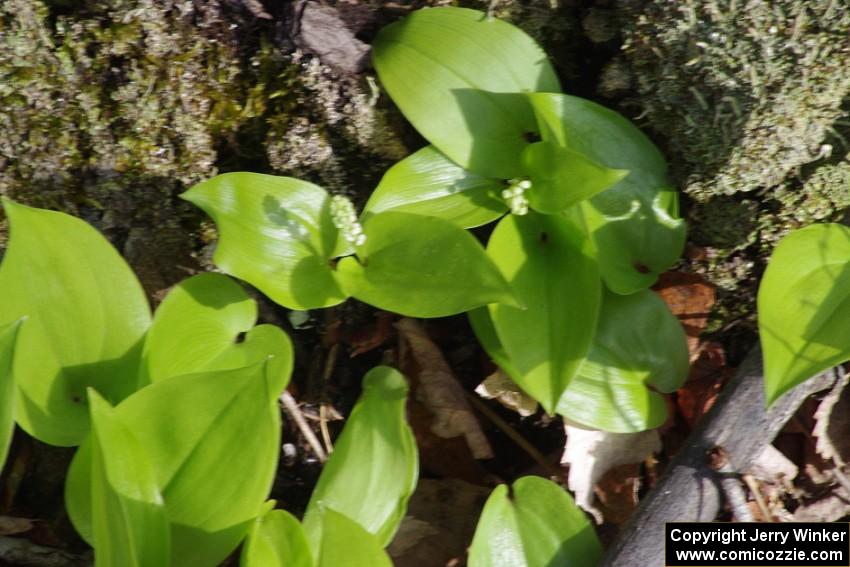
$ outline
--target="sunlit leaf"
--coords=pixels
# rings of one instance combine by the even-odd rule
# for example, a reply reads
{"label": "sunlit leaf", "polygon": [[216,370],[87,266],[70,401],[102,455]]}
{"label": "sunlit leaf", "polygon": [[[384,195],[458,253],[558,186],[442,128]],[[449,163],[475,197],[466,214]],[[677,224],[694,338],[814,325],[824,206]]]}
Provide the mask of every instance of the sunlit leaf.
{"label": "sunlit leaf", "polygon": [[645,290],[624,297],[610,292],[604,294],[597,330],[590,353],[558,403],[557,411],[573,422],[592,428],[612,432],[636,432],[657,427],[663,424],[667,417],[667,406],[663,396],[658,392],[669,393],[679,388],[687,377],[689,365],[686,337],[680,323],[658,296],[651,291]]}
{"label": "sunlit leaf", "polygon": [[507,212],[507,205],[498,195],[505,186],[500,180],[479,176],[461,168],[432,146],[427,146],[397,163],[388,170],[366,204],[362,217],[365,220],[377,213],[390,210],[444,218],[463,228],[470,228],[489,223]]}
{"label": "sunlit leaf", "polygon": [[16,418],[19,425],[36,438],[47,443],[66,446],[79,444],[90,431],[86,389],[92,387],[114,404],[137,389],[138,362],[142,338],[150,323],[150,308],[138,280],[122,258],[100,233],[83,221],[62,213],[27,207],[4,198],[3,203],[10,226],[9,244],[0,268],[0,322],[8,323],[28,316],[27,323],[19,330],[13,374],[18,388]]}
{"label": "sunlit leaf", "polygon": [[15,388],[12,371],[18,330],[22,321],[0,326],[0,470],[2,470],[9,450],[14,428]]}
{"label": "sunlit leaf", "polygon": [[[496,227],[488,243],[487,252],[514,288],[525,309],[504,305],[489,305],[491,323],[508,364],[502,367],[524,391],[539,401],[550,414],[588,352],[594,335],[601,297],[601,282],[592,249],[582,227],[576,222],[563,216],[530,213],[525,216],[512,215],[504,218]],[[492,342],[483,337],[482,341],[485,347]]]}
{"label": "sunlit leaf", "polygon": [[96,567],[167,567],[170,563],[170,534],[168,520],[159,486],[149,458],[142,444],[130,429],[115,415],[116,411],[91,388],[89,398],[92,424],[91,467],[92,524]]}
{"label": "sunlit leaf", "polygon": [[559,213],[580,202],[614,186],[628,174],[627,170],[613,169],[598,164],[580,153],[561,146],[556,143],[543,141],[529,145],[523,155],[523,161],[533,186],[528,192],[530,206],[540,212],[550,214]]}
{"label": "sunlit leaf", "polygon": [[220,238],[214,257],[215,264],[225,272],[250,283],[280,305],[293,309],[309,309],[327,307],[340,303],[345,299],[335,280],[330,261],[341,244],[338,231],[332,221],[329,196],[325,190],[310,183],[292,178],[241,172],[220,175],[194,186],[181,196],[205,211],[217,223]]}
{"label": "sunlit leaf", "polygon": [[850,228],[836,224],[822,224],[807,227],[790,234],[778,244],[768,264],[758,294],[759,332],[764,357],[766,402],[770,405],[791,388],[822,371],[850,359]]}
{"label": "sunlit leaf", "polygon": [[498,486],[488,499],[480,518],[469,552],[468,567],[595,567],[601,555],[601,547],[591,524],[566,492],[556,484],[543,478],[529,476],[518,479],[510,489],[505,485]]}
{"label": "sunlit leaf", "polygon": [[208,273],[191,277],[173,288],[158,308],[144,344],[143,357],[143,384],[175,376],[207,370],[225,370],[245,367],[271,356],[269,372],[273,396],[277,396],[286,386],[292,369],[292,348],[290,340],[282,330],[271,325],[253,326],[257,318],[257,305],[237,282],[224,275]]}
{"label": "sunlit leaf", "polygon": [[581,207],[598,250],[601,274],[610,290],[622,294],[627,294],[650,286],[661,272],[667,269],[680,255],[684,246],[685,222],[678,218],[677,198],[667,179],[665,161],[659,151],[637,127],[617,113],[585,99],[561,94],[536,93],[529,96],[538,119],[544,140],[557,143],[609,168],[628,170],[629,174],[614,186],[581,203]]}
{"label": "sunlit leaf", "polygon": [[378,308],[413,317],[439,317],[460,313],[488,303],[502,302],[516,304],[510,287],[474,236],[450,222],[440,218],[390,211],[372,216],[363,227],[368,240],[358,251],[357,257],[344,257],[337,266],[338,277],[347,293]]}
{"label": "sunlit leaf", "polygon": [[323,509],[321,515],[322,529],[321,527],[322,538],[318,545],[316,567],[392,567],[392,562],[375,536],[368,532],[358,523],[331,509]]}
{"label": "sunlit leaf", "polygon": [[375,536],[382,546],[389,544],[405,514],[408,500],[416,485],[418,474],[418,456],[414,438],[405,418],[408,387],[404,376],[392,368],[380,366],[370,371],[364,378],[364,391],[349,417],[313,492],[305,518],[305,528],[312,540],[320,540],[321,518],[320,508],[335,510],[355,521]]}
{"label": "sunlit leaf", "polygon": [[456,163],[478,174],[505,179],[520,176],[523,172],[520,156],[528,141],[527,136],[537,131],[534,115],[523,92],[559,92],[560,88],[556,75],[544,52],[527,34],[508,23],[488,17],[482,12],[460,8],[445,7],[417,11],[402,20],[382,29],[373,44],[373,60],[381,82],[405,116],[424,137]]}
{"label": "sunlit leaf", "polygon": [[285,510],[270,510],[256,519],[252,529],[243,545],[240,563],[240,567],[314,567],[314,561],[301,525],[297,519]]}
{"label": "sunlit leaf", "polygon": [[[280,412],[270,395],[265,364],[256,364],[246,368],[185,375],[155,382],[137,392],[115,408],[115,417],[132,430],[147,452],[163,496],[171,527],[172,565],[216,566],[237,546],[259,514],[270,489],[278,462],[280,430]],[[66,479],[66,508],[75,527],[84,539],[92,543],[90,480],[90,446],[87,442],[77,451]]]}

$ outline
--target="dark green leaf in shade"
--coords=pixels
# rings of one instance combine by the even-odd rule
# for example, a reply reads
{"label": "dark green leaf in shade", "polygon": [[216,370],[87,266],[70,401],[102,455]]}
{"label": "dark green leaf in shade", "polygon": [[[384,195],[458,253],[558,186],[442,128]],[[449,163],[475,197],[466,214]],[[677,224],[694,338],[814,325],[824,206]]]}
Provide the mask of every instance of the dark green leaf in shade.
{"label": "dark green leaf in shade", "polygon": [[193,187],[181,196],[204,210],[217,223],[220,238],[214,257],[215,264],[225,272],[250,283],[280,305],[293,309],[309,309],[333,306],[345,299],[334,278],[331,261],[344,246],[330,213],[330,198],[325,190],[310,183],[292,178],[241,172],[219,175]]}
{"label": "dark green leaf in shade", "polygon": [[21,427],[39,440],[53,445],[70,446],[80,444],[90,431],[86,389],[91,386],[111,402],[116,403],[137,389],[138,368],[142,339],[150,323],[150,308],[141,286],[126,262],[99,232],[83,221],[62,213],[28,207],[3,198],[3,204],[10,226],[10,240],[0,268],[0,322],[7,323],[28,316],[27,323],[19,330],[13,372],[17,388],[16,420]]}
{"label": "dark green leaf in shade", "polygon": [[689,364],[687,343],[681,324],[657,295],[650,291],[644,290],[624,297],[607,291],[604,295],[597,330],[590,353],[558,403],[557,412],[570,420],[590,428],[613,432],[636,432],[658,427],[667,419],[667,404],[661,393],[669,393],[681,387],[688,375]]}
{"label": "dark green leaf in shade", "polygon": [[366,204],[362,216],[364,221],[376,213],[391,210],[444,218],[463,228],[471,228],[489,223],[507,212],[507,206],[499,195],[504,186],[501,180],[479,176],[468,171],[457,165],[432,146],[427,146],[395,164],[388,170]]}
{"label": "dark green leaf in shade", "polygon": [[599,164],[614,169],[628,170],[629,174],[611,188],[595,195],[580,205],[598,250],[601,274],[610,290],[625,295],[649,287],[680,255],[684,247],[685,229],[684,221],[678,218],[677,198],[667,179],[665,162],[659,151],[637,127],[617,113],[585,99],[559,94],[536,93],[529,96],[539,122],[543,139],[579,153]]}
{"label": "dark green leaf in shade", "polygon": [[489,497],[481,514],[469,552],[468,567],[596,567],[601,555],[601,547],[591,524],[569,495],[558,485],[543,478],[527,476],[516,481],[510,489],[505,485],[498,486]]}
{"label": "dark green leaf in shade", "polygon": [[460,313],[485,304],[499,302],[516,304],[511,288],[474,236],[449,221],[439,218],[389,211],[370,217],[363,228],[368,240],[357,252],[357,258],[347,257],[340,260],[337,267],[339,280],[347,294],[381,309],[413,317],[440,317]]}
{"label": "dark green leaf in shade", "polygon": [[520,157],[531,135],[537,131],[534,114],[522,92],[561,92],[555,72],[542,49],[523,31],[505,22],[488,17],[482,12],[462,8],[444,7],[417,11],[400,21],[383,28],[373,44],[373,61],[381,82],[404,115],[424,137],[457,164],[480,175],[505,179],[521,176],[523,172]]}
{"label": "dark green leaf in shade", "polygon": [[543,141],[529,145],[523,153],[523,162],[532,185],[527,195],[532,208],[541,213],[553,214],[562,212],[578,203],[612,187],[623,179],[629,172],[625,170],[609,168],[598,164],[576,151],[560,146],[556,143]]}
{"label": "dark green leaf in shade", "polygon": [[[518,385],[551,413],[590,349],[601,301],[601,281],[592,248],[580,222],[565,216],[530,213],[525,216],[509,215],[499,222],[488,243],[487,252],[508,280],[526,308],[522,309],[507,305],[489,305],[489,311],[492,327],[480,324],[475,327],[477,332],[487,329],[494,331],[504,354],[500,356],[508,363],[502,366]],[[480,338],[486,349],[494,343],[485,336]]]}

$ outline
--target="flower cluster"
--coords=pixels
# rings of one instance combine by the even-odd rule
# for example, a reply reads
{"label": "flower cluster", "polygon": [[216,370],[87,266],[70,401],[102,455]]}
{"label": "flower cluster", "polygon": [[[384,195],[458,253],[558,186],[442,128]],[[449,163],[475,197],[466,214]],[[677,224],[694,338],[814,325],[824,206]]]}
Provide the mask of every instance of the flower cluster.
{"label": "flower cluster", "polygon": [[528,213],[529,207],[529,202],[524,193],[533,186],[531,181],[526,179],[523,180],[513,179],[509,181],[509,187],[502,191],[501,195],[507,201],[512,213],[520,216]]}
{"label": "flower cluster", "polygon": [[345,240],[356,246],[362,246],[366,240],[366,236],[363,232],[362,226],[358,221],[358,217],[354,206],[350,199],[341,195],[335,195],[331,198],[330,211],[334,225],[341,231]]}

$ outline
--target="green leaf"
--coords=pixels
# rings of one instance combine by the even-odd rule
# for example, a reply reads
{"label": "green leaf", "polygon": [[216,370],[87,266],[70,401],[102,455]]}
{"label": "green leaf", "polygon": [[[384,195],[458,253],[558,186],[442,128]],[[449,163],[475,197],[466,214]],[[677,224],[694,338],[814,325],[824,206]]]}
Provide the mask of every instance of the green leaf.
{"label": "green leaf", "polygon": [[488,499],[482,512],[469,552],[468,567],[595,567],[601,555],[601,546],[590,523],[568,494],[556,484],[543,478],[529,476],[518,479],[509,490],[506,485],[499,485]]}
{"label": "green leaf", "polygon": [[836,224],[821,224],[807,227],[791,233],[778,244],[768,264],[758,292],[759,333],[764,356],[766,400],[769,406],[790,389],[824,370],[850,359],[850,228]]}
{"label": "green leaf", "polygon": [[375,536],[363,529],[358,523],[331,509],[324,509],[321,518],[322,526],[321,530],[322,538],[318,549],[316,567],[392,567],[392,562]]}
{"label": "green leaf", "polygon": [[253,527],[243,546],[240,563],[241,567],[314,567],[314,562],[301,525],[295,517],[283,510],[271,510],[255,520]]}
{"label": "green leaf", "polygon": [[536,93],[528,96],[539,120],[543,140],[555,142],[608,168],[628,170],[629,174],[614,186],[581,203],[581,207],[598,250],[601,274],[610,290],[622,294],[628,294],[650,286],[680,255],[684,247],[685,231],[684,221],[677,218],[676,194],[668,185],[666,163],[658,150],[640,130],[618,113],[585,99],[561,94]]}
{"label": "green leaf", "polygon": [[18,388],[16,418],[22,428],[43,442],[64,446],[78,445],[86,436],[90,427],[86,391],[91,386],[114,404],[137,389],[138,362],[143,336],[150,323],[150,309],[140,284],[123,259],[101,234],[83,221],[62,213],[32,208],[2,199],[10,225],[10,240],[0,270],[0,321],[6,322],[28,317],[27,324],[19,331],[13,375]]}
{"label": "green leaf", "polygon": [[374,214],[390,210],[443,218],[463,228],[471,228],[486,224],[503,215],[507,210],[506,202],[498,196],[504,185],[500,180],[479,176],[461,168],[432,146],[427,146],[395,164],[388,170],[366,204],[362,216],[364,221]]}
{"label": "green leaf", "polygon": [[527,144],[526,136],[537,131],[534,115],[525,97],[519,93],[536,91],[559,92],[560,88],[556,75],[544,52],[527,34],[506,22],[489,18],[482,12],[467,9],[444,7],[417,11],[400,21],[382,29],[373,44],[373,61],[381,82],[404,115],[425,138],[456,163],[478,174],[506,179],[522,175],[521,154]]}
{"label": "green leaf", "polygon": [[523,161],[532,184],[528,197],[531,207],[540,212],[550,214],[560,213],[568,208],[609,188],[621,181],[629,172],[625,170],[607,168],[596,163],[582,154],[560,146],[555,143],[543,141],[529,145],[523,154]]}
{"label": "green leaf", "polygon": [[689,363],[686,337],[679,321],[655,293],[644,290],[624,297],[607,291],[604,296],[597,331],[590,353],[558,404],[556,412],[586,427],[612,432],[636,432],[658,427],[667,419],[667,407],[664,397],[658,392],[669,393],[681,387],[688,375]]}
{"label": "green leaf", "polygon": [[371,370],[364,378],[364,391],[351,413],[313,492],[305,517],[305,528],[312,541],[320,540],[321,518],[320,508],[332,509],[359,523],[363,528],[375,535],[379,543],[384,546],[389,544],[405,514],[408,500],[415,488],[418,476],[418,455],[413,434],[405,419],[408,386],[403,375],[390,367],[380,366]]}
{"label": "green leaf", "polygon": [[170,538],[169,525],[160,490],[148,455],[137,437],[116,415],[116,411],[91,388],[89,393],[92,427],[91,476],[92,524],[96,567],[167,567],[170,563]]}
{"label": "green leaf", "polygon": [[552,412],[589,350],[594,333],[601,300],[601,282],[591,246],[583,229],[578,223],[564,216],[530,214],[523,216],[510,215],[499,222],[488,243],[487,252],[507,278],[526,308],[522,309],[507,305],[492,305],[488,306],[493,328],[510,364],[502,367],[524,391],[539,401],[548,412]]}
{"label": "green leaf", "polygon": [[0,325],[0,471],[2,471],[8,454],[14,429],[15,387],[12,370],[18,331],[24,319],[7,325]]}
{"label": "green leaf", "polygon": [[[269,371],[271,395],[275,397],[285,388],[291,374],[293,359],[291,342],[283,331],[271,325],[253,326],[257,318],[257,303],[248,296],[243,287],[228,277],[220,274],[207,273],[191,277],[173,288],[156,311],[153,322],[145,340],[143,355],[143,384],[179,375],[206,370],[225,370],[245,367],[271,356]],[[245,340],[238,342],[242,332]]]}
{"label": "green leaf", "polygon": [[347,293],[378,308],[413,317],[438,317],[456,314],[489,303],[501,302],[516,304],[511,288],[473,235],[444,219],[390,211],[372,216],[363,227],[368,240],[358,251],[358,258],[350,257],[341,259],[337,266],[338,276]]}
{"label": "green leaf", "polygon": [[330,262],[342,244],[330,213],[330,199],[325,190],[310,183],[291,178],[241,172],[220,175],[192,187],[182,197],[203,209],[216,223],[220,232],[220,240],[214,256],[215,263],[222,271],[246,281],[284,307],[303,310],[333,306],[346,299],[335,280]]}
{"label": "green leaf", "polygon": [[[147,452],[163,495],[171,527],[172,565],[216,566],[237,546],[259,514],[272,483],[278,462],[280,431],[280,415],[275,399],[270,396],[266,363],[239,369],[184,375],[156,382],[137,392],[115,408],[116,417],[135,433]],[[66,479],[66,507],[73,524],[83,538],[92,543],[91,496],[86,493],[90,484],[90,447],[87,442],[77,451]]]}

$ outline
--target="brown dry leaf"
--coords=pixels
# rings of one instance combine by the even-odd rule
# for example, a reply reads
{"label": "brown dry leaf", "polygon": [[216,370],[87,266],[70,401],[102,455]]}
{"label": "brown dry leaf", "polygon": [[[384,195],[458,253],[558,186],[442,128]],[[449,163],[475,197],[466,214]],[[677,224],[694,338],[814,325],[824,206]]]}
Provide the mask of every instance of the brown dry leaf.
{"label": "brown dry leaf", "polygon": [[847,433],[850,428],[850,388],[846,388],[850,377],[842,372],[840,376],[828,394],[823,398],[814,414],[815,423],[812,434],[816,440],[815,451],[827,461],[833,460],[838,467],[843,467],[850,457],[850,440]]}
{"label": "brown dry leaf", "polygon": [[34,521],[29,519],[6,516],[0,516],[0,536],[4,536],[23,533],[30,531],[34,525]]}
{"label": "brown dry leaf", "polygon": [[505,374],[501,369],[498,369],[476,387],[475,392],[485,399],[494,399],[505,407],[514,411],[524,417],[532,416],[537,410],[538,402],[523,392],[510,377]]}
{"label": "brown dry leaf", "polygon": [[798,473],[798,467],[780,451],[771,444],[765,447],[755,460],[749,467],[749,473],[754,477],[764,482],[780,484],[787,481],[790,481],[796,477]]}
{"label": "brown dry leaf", "polygon": [[479,515],[491,489],[457,480],[445,480],[422,479],[410,500],[407,515],[402,522],[398,532],[387,550],[396,565],[403,566],[408,565],[420,567],[445,567],[452,559],[463,557],[466,548],[472,539]]}
{"label": "brown dry leaf", "polygon": [[657,430],[651,430],[638,433],[612,433],[586,429],[565,423],[567,439],[561,463],[570,465],[568,485],[575,494],[575,502],[593,516],[597,523],[602,523],[603,519],[601,511],[593,505],[595,485],[608,470],[620,465],[643,462],[646,458],[661,450],[661,443]]}
{"label": "brown dry leaf", "polygon": [[659,278],[653,289],[665,302],[673,313],[681,322],[686,332],[688,345],[692,361],[696,359],[699,353],[700,336],[707,324],[710,311],[716,300],[715,288],[699,275],[680,272],[664,272]]}
{"label": "brown dry leaf", "polygon": [[676,404],[680,413],[692,429],[696,423],[712,406],[729,375],[731,371],[726,365],[725,354],[722,346],[712,341],[707,341],[701,344],[696,360],[692,361],[687,381],[676,393]]}
{"label": "brown dry leaf", "polygon": [[351,333],[348,338],[348,342],[352,349],[349,357],[353,358],[379,347],[389,340],[393,334],[393,315],[387,312],[380,311],[376,315],[376,320],[375,324],[369,326]]}
{"label": "brown dry leaf", "polygon": [[615,525],[622,525],[628,520],[638,505],[638,491],[640,487],[640,464],[626,464],[617,466],[606,472],[596,485],[595,490],[605,521]]}
{"label": "brown dry leaf", "polygon": [[467,400],[463,389],[456,379],[438,347],[433,343],[419,324],[414,319],[404,318],[394,324],[402,338],[406,341],[419,368],[416,396],[430,411],[435,417],[430,429],[438,436],[444,438],[464,437],[475,459],[488,459],[493,457],[493,451],[474,414]]}

